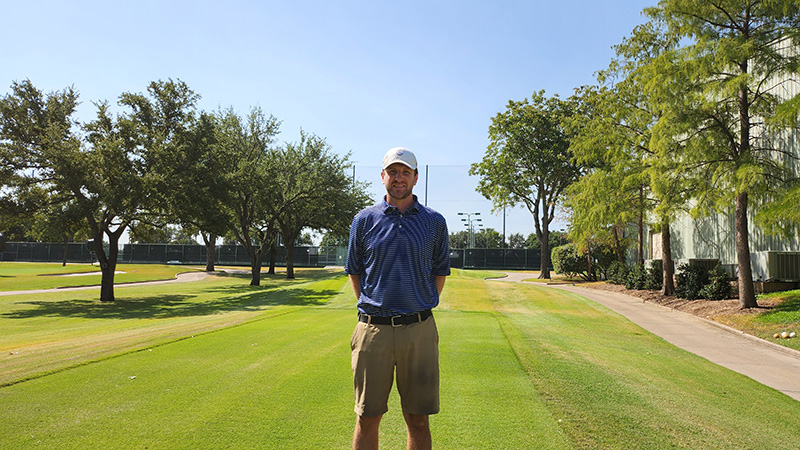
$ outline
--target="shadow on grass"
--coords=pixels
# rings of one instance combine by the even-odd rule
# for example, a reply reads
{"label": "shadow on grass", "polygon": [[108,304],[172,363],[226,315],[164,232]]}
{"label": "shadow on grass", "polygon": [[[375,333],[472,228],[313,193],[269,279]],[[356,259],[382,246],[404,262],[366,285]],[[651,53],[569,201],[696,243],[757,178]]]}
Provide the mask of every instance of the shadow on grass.
{"label": "shadow on grass", "polygon": [[765,321],[770,321],[771,317],[787,316],[794,318],[800,316],[800,296],[794,296],[782,302],[770,310],[763,313],[761,317]]}
{"label": "shadow on grass", "polygon": [[41,317],[69,317],[109,319],[159,319],[210,315],[236,311],[259,311],[271,306],[285,305],[302,306],[322,305],[337,294],[337,291],[299,288],[287,289],[262,289],[255,292],[250,287],[232,288],[219,289],[221,296],[209,301],[196,300],[200,296],[190,295],[161,295],[145,297],[122,297],[111,303],[101,303],[95,300],[34,301],[17,303],[21,305],[30,305],[32,308],[6,313],[0,317],[7,319],[27,319]]}

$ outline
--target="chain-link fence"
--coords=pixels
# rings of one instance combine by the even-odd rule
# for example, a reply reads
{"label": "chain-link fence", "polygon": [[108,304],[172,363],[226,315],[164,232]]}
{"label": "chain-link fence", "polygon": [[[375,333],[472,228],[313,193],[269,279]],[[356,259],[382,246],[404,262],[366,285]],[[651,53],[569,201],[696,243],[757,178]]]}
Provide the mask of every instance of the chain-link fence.
{"label": "chain-link fence", "polygon": [[[452,268],[483,269],[506,269],[539,270],[541,262],[539,249],[453,249],[450,254]],[[38,243],[8,242],[1,254],[0,261],[93,263],[96,259],[86,243]],[[123,244],[118,257],[118,263],[148,263],[206,265],[206,247],[202,245],[156,244]],[[294,264],[298,267],[311,267],[344,266],[346,261],[347,247],[294,247]],[[244,247],[237,245],[221,245],[216,247],[215,264],[223,265],[250,266],[250,260]],[[279,246],[276,257],[276,266],[286,266],[286,249]],[[268,257],[265,257],[264,264],[269,264]]]}
{"label": "chain-link fence", "polygon": [[[93,263],[96,259],[86,243],[42,243],[8,242],[0,256],[0,261],[60,262],[79,263]],[[117,261],[123,263],[199,264],[205,266],[207,251],[204,245],[157,244],[124,244],[121,248]],[[346,249],[309,247],[294,247],[294,265],[298,267],[322,267],[330,265],[343,265],[346,257]],[[250,265],[250,259],[244,247],[237,245],[221,245],[216,247],[215,264],[224,265]],[[286,263],[286,249],[279,246],[276,256],[276,264],[283,267]],[[268,264],[268,256],[263,263]]]}
{"label": "chain-link fence", "polygon": [[540,270],[541,266],[541,257],[539,249],[453,249],[450,253],[450,257],[451,267],[456,268],[479,269],[491,269]]}

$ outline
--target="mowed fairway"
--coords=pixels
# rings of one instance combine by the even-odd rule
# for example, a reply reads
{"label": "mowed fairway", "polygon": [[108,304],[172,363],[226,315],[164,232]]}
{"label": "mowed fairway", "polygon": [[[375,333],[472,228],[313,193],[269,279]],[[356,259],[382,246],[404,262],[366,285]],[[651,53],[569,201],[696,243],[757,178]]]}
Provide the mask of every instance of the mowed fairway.
{"label": "mowed fairway", "polygon": [[[156,449],[237,448],[349,448],[353,423],[349,341],[355,321],[354,300],[343,275],[329,271],[300,271],[295,281],[266,277],[263,287],[250,288],[245,277],[213,277],[194,283],[118,289],[116,305],[96,304],[93,291],[33,297],[29,295],[0,297],[0,372],[5,376],[0,392],[0,448],[141,448]],[[442,373],[442,412],[432,418],[434,448],[456,449],[593,448],[799,448],[800,402],[678,349],[606,309],[580,297],[542,287],[482,280],[488,273],[454,271],[435,319],[439,325]],[[382,425],[382,448],[405,448],[405,433],[395,393]],[[37,368],[26,369],[26,360]]]}

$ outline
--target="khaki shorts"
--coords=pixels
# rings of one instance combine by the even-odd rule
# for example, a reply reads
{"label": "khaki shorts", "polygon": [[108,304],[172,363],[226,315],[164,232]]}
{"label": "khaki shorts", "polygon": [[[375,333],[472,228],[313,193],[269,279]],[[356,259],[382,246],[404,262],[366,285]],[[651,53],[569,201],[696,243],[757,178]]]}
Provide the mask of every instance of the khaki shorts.
{"label": "khaki shorts", "polygon": [[388,411],[387,402],[393,383],[396,368],[397,389],[401,399],[402,411],[411,414],[426,415],[439,413],[439,390],[438,333],[433,316],[424,321],[398,327],[358,322],[351,340],[351,361],[354,377],[355,399],[355,412],[360,416],[372,417],[381,415]]}

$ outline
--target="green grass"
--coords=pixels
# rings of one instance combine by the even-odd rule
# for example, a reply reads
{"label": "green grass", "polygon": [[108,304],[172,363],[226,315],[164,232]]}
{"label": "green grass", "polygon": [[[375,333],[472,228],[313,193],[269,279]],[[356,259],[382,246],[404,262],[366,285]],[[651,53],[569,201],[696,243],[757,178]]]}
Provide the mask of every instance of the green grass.
{"label": "green grass", "polygon": [[[59,263],[2,262],[0,266],[0,291],[8,291],[27,290],[94,285],[99,285],[101,281],[101,273],[99,267],[86,264],[70,264],[63,266]],[[115,283],[123,283],[158,280],[173,279],[177,273],[192,271],[198,269],[175,265],[147,265],[119,264],[115,270],[122,272],[115,275]],[[63,276],[69,274],[82,274],[79,276]]]}
{"label": "green grass", "polygon": [[786,339],[774,338],[775,333],[779,334],[783,332],[800,334],[800,290],[777,292],[759,296],[759,300],[770,300],[779,302],[777,306],[767,311],[749,314],[715,315],[712,319],[747,333],[796,350],[800,350],[800,338]]}
{"label": "green grass", "polygon": [[99,303],[95,291],[56,291],[45,294],[25,294],[0,297],[0,380],[0,386],[114,355],[241,323],[263,314],[273,314],[287,308],[319,304],[340,290],[344,282],[329,272],[297,270],[300,281],[288,282],[280,275],[262,277],[262,286],[249,287],[249,275],[214,276],[200,283],[180,283],[158,286],[131,286],[115,289],[116,301],[110,304]]}
{"label": "green grass", "polygon": [[[4,449],[130,448],[169,449],[196,448],[349,448],[354,419],[348,342],[354,325],[354,299],[343,275],[327,271],[302,271],[294,282],[266,276],[262,288],[248,287],[248,277],[212,277],[197,283],[119,289],[115,305],[98,304],[90,294],[75,292],[49,296],[23,295],[0,298],[0,372],[13,360],[35,362],[41,366],[27,381],[0,386],[0,430]],[[441,449],[552,448],[798,448],[800,402],[673,346],[605,308],[576,295],[539,286],[484,281],[478,271],[454,271],[436,315],[441,337],[442,412],[432,418],[434,446]],[[406,435],[395,394],[380,429],[383,448],[403,448]],[[13,357],[7,354],[15,348],[24,350]],[[102,354],[92,354],[94,346],[105,349]]]}

